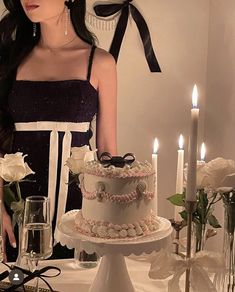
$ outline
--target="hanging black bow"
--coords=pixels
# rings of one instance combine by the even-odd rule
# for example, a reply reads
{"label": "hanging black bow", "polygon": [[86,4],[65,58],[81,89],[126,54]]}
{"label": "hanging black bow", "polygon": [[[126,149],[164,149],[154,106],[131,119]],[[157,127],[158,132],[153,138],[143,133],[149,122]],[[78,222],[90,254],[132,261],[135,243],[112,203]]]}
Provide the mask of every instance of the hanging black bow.
{"label": "hanging black bow", "polygon": [[142,41],[144,47],[145,55],[149,68],[151,72],[161,72],[161,70],[153,49],[149,30],[147,24],[138,9],[132,4],[131,5],[132,0],[126,0],[121,4],[98,4],[94,6],[94,10],[97,16],[106,17],[111,16],[121,10],[121,14],[117,24],[113,40],[109,51],[117,61],[122,42],[126,29],[128,21],[129,14],[129,10],[138,28]]}
{"label": "hanging black bow", "polygon": [[[45,284],[47,285],[51,292],[53,292],[54,291],[50,285],[44,278],[50,278],[58,276],[61,272],[62,271],[58,268],[53,266],[48,266],[36,271],[32,272],[31,272],[20,267],[15,266],[11,266],[11,267],[5,263],[2,263],[12,270],[15,269],[21,270],[25,275],[27,275],[24,279],[22,283],[17,285],[13,285],[3,291],[7,291],[11,292],[16,291],[16,289],[25,284],[31,280],[37,277],[44,281]],[[9,273],[10,272],[6,271],[1,274],[0,275],[1,280],[2,280],[8,277]],[[45,273],[50,270],[56,270],[58,273],[54,275],[47,275],[43,274]]]}
{"label": "hanging black bow", "polygon": [[102,153],[99,159],[101,163],[102,164],[106,167],[113,165],[113,166],[122,168],[127,164],[131,164],[135,161],[135,157],[134,154],[130,153],[125,154],[123,157],[119,156],[112,156],[109,152],[106,152]]}

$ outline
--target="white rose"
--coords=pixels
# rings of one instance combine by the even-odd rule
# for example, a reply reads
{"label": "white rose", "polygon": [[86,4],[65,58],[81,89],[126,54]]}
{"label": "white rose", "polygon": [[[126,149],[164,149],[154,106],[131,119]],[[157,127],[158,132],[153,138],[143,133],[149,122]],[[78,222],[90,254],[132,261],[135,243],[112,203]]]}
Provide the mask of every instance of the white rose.
{"label": "white rose", "polygon": [[4,155],[4,158],[0,158],[0,177],[7,182],[12,182],[19,181],[23,179],[30,174],[34,174],[34,173],[30,168],[26,162],[24,162],[24,159],[26,155],[24,156],[23,157],[23,153],[18,152],[14,154],[8,154]]}
{"label": "white rose", "polygon": [[206,168],[207,170],[207,164],[203,161],[198,161],[197,164],[197,175],[196,173],[197,177],[196,183],[197,185],[197,189],[202,189],[206,187],[207,181],[206,182],[207,177],[207,173]]}
{"label": "white rose", "polygon": [[90,161],[94,160],[94,151],[90,151],[89,146],[85,145],[86,146],[78,147],[72,147],[71,150],[71,157],[67,159],[66,164],[69,168],[72,173],[77,174],[83,172],[84,166],[88,161]]}
{"label": "white rose", "polygon": [[226,175],[221,184],[221,186],[219,186],[217,190],[221,192],[222,193],[228,192],[232,190],[233,189],[235,189],[235,173],[231,173],[231,174]]}
{"label": "white rose", "polygon": [[83,160],[86,153],[90,151],[90,150],[88,145],[85,145],[81,147],[72,147],[71,150],[72,155],[71,155],[74,159],[78,159],[78,160],[82,159]]}
{"label": "white rose", "polygon": [[[235,187],[235,180],[232,176],[235,172],[235,161],[231,160],[227,160],[219,157],[207,163],[199,161],[198,160],[197,169],[197,189],[209,188],[210,189],[216,191],[221,190],[219,189],[224,188],[224,190],[228,190],[228,187],[233,188],[231,187]],[[187,178],[187,174],[185,177],[185,185],[186,187]],[[185,175],[187,172],[187,165],[185,169]]]}
{"label": "white rose", "polygon": [[225,185],[223,184],[226,177],[227,176],[235,172],[235,161],[231,160],[227,160],[219,157],[215,159],[208,162],[206,167],[207,177],[205,178],[205,182],[207,186],[215,190]]}

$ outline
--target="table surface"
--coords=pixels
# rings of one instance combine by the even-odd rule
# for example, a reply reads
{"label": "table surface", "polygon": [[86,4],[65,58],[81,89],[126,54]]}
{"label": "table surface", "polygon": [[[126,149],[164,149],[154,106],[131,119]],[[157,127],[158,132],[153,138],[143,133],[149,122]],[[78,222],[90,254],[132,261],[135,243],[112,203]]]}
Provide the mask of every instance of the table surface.
{"label": "table surface", "polygon": [[[57,277],[48,279],[50,284],[51,284],[52,288],[60,292],[88,292],[92,282],[94,280],[98,267],[90,269],[85,269],[81,268],[76,264],[74,259],[62,260],[45,260],[40,263],[39,268],[48,265],[52,265],[57,267],[61,269],[61,274]],[[149,256],[131,256],[125,258],[129,274],[136,292],[168,292],[167,286],[168,282],[167,280],[153,280],[148,277],[148,273],[150,266]],[[45,287],[41,280],[40,282],[40,287]],[[183,281],[182,283],[182,289],[183,287]]]}

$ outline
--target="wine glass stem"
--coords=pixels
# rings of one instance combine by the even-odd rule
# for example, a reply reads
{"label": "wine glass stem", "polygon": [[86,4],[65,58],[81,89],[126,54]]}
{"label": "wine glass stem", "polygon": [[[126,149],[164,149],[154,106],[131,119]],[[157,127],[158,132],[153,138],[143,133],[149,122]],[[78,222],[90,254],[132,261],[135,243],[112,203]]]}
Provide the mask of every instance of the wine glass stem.
{"label": "wine glass stem", "polygon": [[[38,286],[39,281],[38,277],[36,277],[35,290],[33,291],[38,292],[39,292],[39,284]],[[38,260],[35,260],[34,263],[34,270],[35,272],[38,268]]]}

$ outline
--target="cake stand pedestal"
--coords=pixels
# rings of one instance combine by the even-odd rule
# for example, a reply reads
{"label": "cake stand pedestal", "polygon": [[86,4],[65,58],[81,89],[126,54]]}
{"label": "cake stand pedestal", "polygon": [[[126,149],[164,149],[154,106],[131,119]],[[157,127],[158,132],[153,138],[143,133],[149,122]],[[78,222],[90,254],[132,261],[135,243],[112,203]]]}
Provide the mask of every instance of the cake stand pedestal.
{"label": "cake stand pedestal", "polygon": [[159,217],[159,229],[151,234],[131,239],[103,239],[86,236],[80,233],[76,229],[74,219],[79,210],[73,210],[63,215],[63,216],[58,225],[55,236],[56,241],[70,248],[75,248],[78,250],[84,250],[88,253],[91,254],[95,252],[102,257],[98,271],[94,280],[88,292],[134,292],[135,290],[130,279],[127,269],[124,257],[132,254],[136,255],[140,255],[144,253],[149,254],[154,251],[158,251],[166,246],[170,235],[172,231],[171,222],[164,218]]}

